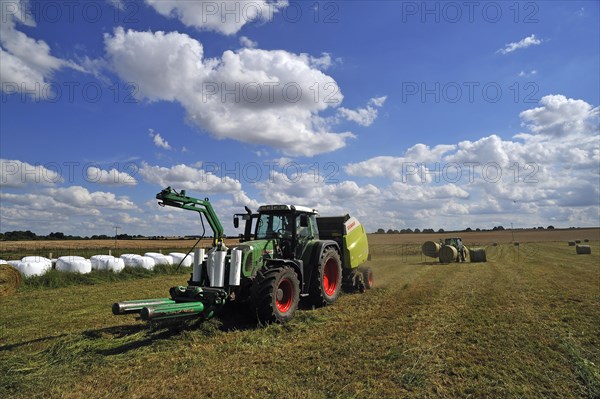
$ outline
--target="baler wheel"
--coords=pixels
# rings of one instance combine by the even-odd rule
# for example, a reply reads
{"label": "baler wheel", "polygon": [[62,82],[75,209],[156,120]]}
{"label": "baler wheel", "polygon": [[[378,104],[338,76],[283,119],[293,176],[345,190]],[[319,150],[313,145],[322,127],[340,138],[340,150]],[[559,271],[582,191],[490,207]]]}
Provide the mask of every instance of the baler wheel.
{"label": "baler wheel", "polygon": [[298,306],[299,301],[300,285],[296,272],[291,268],[287,266],[279,266],[260,270],[257,275],[252,288],[252,299],[256,309],[257,319],[261,324],[284,323],[292,319]]}
{"label": "baler wheel", "polygon": [[320,262],[317,268],[313,273],[310,289],[309,297],[312,304],[317,307],[333,304],[341,292],[342,280],[342,269],[340,256],[336,249],[330,247],[324,251],[321,257]]}
{"label": "baler wheel", "polygon": [[364,284],[366,289],[370,289],[373,288],[374,284],[374,280],[372,268],[368,267],[364,270]]}

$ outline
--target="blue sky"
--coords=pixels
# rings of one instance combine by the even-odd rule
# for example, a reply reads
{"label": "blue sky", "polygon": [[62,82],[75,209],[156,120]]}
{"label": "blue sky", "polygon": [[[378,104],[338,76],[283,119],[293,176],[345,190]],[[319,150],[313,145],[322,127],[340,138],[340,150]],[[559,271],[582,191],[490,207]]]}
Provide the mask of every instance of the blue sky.
{"label": "blue sky", "polygon": [[370,229],[494,227],[499,226],[600,226],[600,139],[599,132],[600,10],[598,1],[485,2],[339,1],[126,1],[49,2],[2,0],[0,79],[2,86],[0,120],[0,231],[31,230],[43,235],[55,230],[77,235],[112,234],[116,225],[129,234],[197,234],[196,216],[158,207],[152,198],[167,184],[201,198],[210,196],[231,235],[230,215],[248,206],[279,202],[317,207],[323,215],[352,212]]}

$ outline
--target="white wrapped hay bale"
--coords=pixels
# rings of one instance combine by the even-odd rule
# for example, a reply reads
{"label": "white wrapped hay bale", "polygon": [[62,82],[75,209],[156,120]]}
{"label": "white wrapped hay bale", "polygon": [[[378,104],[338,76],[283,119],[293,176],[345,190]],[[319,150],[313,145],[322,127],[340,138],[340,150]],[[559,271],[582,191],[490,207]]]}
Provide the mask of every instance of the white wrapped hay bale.
{"label": "white wrapped hay bale", "polygon": [[156,264],[156,261],[151,257],[145,256],[141,256],[138,261],[138,265],[136,267],[144,268],[145,269],[149,270],[153,270]]}
{"label": "white wrapped hay bale", "polygon": [[62,256],[64,257],[59,257],[56,263],[56,270],[67,272],[77,273],[84,274],[91,273],[92,269],[91,261],[82,257],[76,256]]}
{"label": "white wrapped hay bale", "polygon": [[125,266],[124,260],[120,258],[116,258],[110,255],[96,255],[91,257],[92,268],[95,270],[110,270],[115,272],[119,272],[123,270]]}
{"label": "white wrapped hay bale", "polygon": [[90,259],[93,271],[94,270],[101,270],[106,260],[114,258],[113,256],[109,255],[95,255],[90,258]]}
{"label": "white wrapped hay bale", "polygon": [[193,262],[193,259],[192,254],[187,254],[183,253],[173,252],[168,254],[171,256],[173,260],[173,265],[179,265],[181,261],[181,267],[191,267]]}
{"label": "white wrapped hay bale", "polygon": [[122,254],[121,258],[124,262],[125,267],[138,268],[142,268],[148,270],[153,270],[155,266],[156,262],[155,262],[154,258],[147,256],[143,256],[136,254]]}
{"label": "white wrapped hay bale", "polygon": [[7,260],[9,261],[5,261],[5,263],[10,265],[11,266],[16,268],[16,265],[22,262],[21,260]]}
{"label": "white wrapped hay bale", "polygon": [[143,257],[142,256],[137,254],[122,254],[120,257],[124,262],[125,267],[137,267],[139,262],[139,259]]}
{"label": "white wrapped hay bale", "polygon": [[9,261],[8,263],[15,268],[25,277],[40,276],[51,270],[52,266],[51,262],[41,261]]}
{"label": "white wrapped hay bale", "polygon": [[166,265],[172,265],[173,263],[173,257],[169,255],[165,255],[158,253],[152,252],[148,252],[143,256],[147,256],[152,258],[155,260],[155,264],[157,265],[161,264]]}
{"label": "white wrapped hay bale", "polygon": [[50,269],[52,266],[52,260],[44,257],[42,256],[26,256],[21,259],[22,262],[41,262],[46,263],[50,265]]}

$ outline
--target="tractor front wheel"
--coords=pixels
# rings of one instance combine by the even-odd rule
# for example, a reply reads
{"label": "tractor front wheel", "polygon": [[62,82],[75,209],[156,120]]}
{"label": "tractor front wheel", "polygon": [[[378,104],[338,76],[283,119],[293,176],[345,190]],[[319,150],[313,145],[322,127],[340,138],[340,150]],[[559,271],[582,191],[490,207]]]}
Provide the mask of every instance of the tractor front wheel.
{"label": "tractor front wheel", "polygon": [[298,306],[299,301],[300,285],[296,272],[292,268],[285,266],[273,267],[259,271],[252,287],[252,297],[256,310],[257,319],[261,324],[284,323],[292,319]]}
{"label": "tractor front wheel", "polygon": [[309,298],[313,305],[317,307],[333,304],[341,292],[342,280],[342,271],[340,255],[333,247],[325,249],[322,255],[317,269],[313,271],[313,275],[310,288]]}

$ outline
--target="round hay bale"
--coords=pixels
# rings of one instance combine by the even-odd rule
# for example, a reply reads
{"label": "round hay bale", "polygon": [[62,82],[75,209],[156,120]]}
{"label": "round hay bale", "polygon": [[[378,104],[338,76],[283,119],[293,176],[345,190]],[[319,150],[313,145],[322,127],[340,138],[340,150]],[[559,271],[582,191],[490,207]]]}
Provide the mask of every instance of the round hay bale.
{"label": "round hay bale", "polygon": [[127,267],[137,267],[139,263],[138,259],[142,259],[142,256],[137,254],[123,254],[119,257],[124,260],[124,266]]}
{"label": "round hay bale", "polygon": [[110,259],[114,259],[114,257],[110,255],[95,255],[90,258],[91,265],[93,270],[99,270],[103,268],[106,261]]}
{"label": "round hay bale", "polygon": [[484,248],[471,248],[473,249],[469,249],[469,255],[471,263],[474,263],[487,262],[487,260],[486,253]]}
{"label": "round hay bale", "polygon": [[568,244],[570,246],[575,246],[576,245],[575,241],[569,241]]}
{"label": "round hay bale", "polygon": [[53,268],[51,262],[41,261],[9,261],[9,264],[15,268],[26,278],[34,276],[40,276],[44,274]]}
{"label": "round hay bale", "polygon": [[575,240],[576,245],[577,244],[580,244],[581,242],[581,240]]}
{"label": "round hay bale", "polygon": [[110,257],[112,258],[107,258],[102,261],[101,262],[99,266],[98,270],[107,270],[112,271],[117,273],[122,271],[124,269],[125,265],[124,260],[120,258]]}
{"label": "round hay bale", "polygon": [[455,261],[458,255],[458,252],[456,248],[452,246],[448,245],[446,245],[441,248],[439,252],[439,256],[440,262],[445,263],[449,263]]}
{"label": "round hay bale", "polygon": [[153,270],[156,264],[154,258],[147,256],[143,256],[135,254],[125,254],[121,255],[121,259],[123,259],[125,267],[140,268],[148,270]]}
{"label": "round hay bale", "polygon": [[91,273],[92,269],[91,261],[82,257],[76,256],[62,256],[64,257],[59,257],[56,263],[56,270],[60,271],[76,273],[84,274]]}
{"label": "round hay bale", "polygon": [[142,256],[139,260],[137,267],[143,268],[149,270],[153,270],[156,264],[156,261],[151,257],[146,256]]}
{"label": "round hay bale", "polygon": [[514,242],[514,244],[513,242],[514,246],[518,246],[521,244],[518,242]]}
{"label": "round hay bale", "polygon": [[172,265],[173,265],[173,257],[169,255],[164,255],[160,253],[151,252],[148,252],[143,256],[147,256],[153,258],[155,262],[155,264]]}
{"label": "round hay bale", "polygon": [[191,254],[187,254],[183,253],[174,252],[169,254],[173,259],[173,265],[179,265],[181,261],[181,267],[191,267],[193,262],[193,258],[192,258]]}
{"label": "round hay bale", "polygon": [[576,253],[579,254],[591,254],[591,247],[588,245],[577,245],[576,248]]}
{"label": "round hay bale", "polygon": [[499,243],[495,242],[491,245],[496,246],[498,246],[498,244]]}
{"label": "round hay bale", "polygon": [[584,243],[585,241],[586,243],[590,241],[589,239],[584,239]]}
{"label": "round hay bale", "polygon": [[423,244],[421,248],[422,252],[425,256],[433,258],[437,258],[439,255],[440,247],[439,243],[437,243],[433,241],[428,241]]}
{"label": "round hay bale", "polygon": [[7,264],[3,261],[0,265],[0,297],[9,296],[15,293],[17,289],[20,285],[22,281],[21,275],[19,271],[13,267]]}
{"label": "round hay bale", "polygon": [[21,259],[22,262],[44,262],[51,263],[51,259],[43,257],[44,256],[26,256]]}

